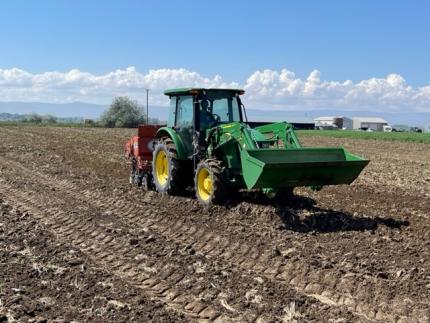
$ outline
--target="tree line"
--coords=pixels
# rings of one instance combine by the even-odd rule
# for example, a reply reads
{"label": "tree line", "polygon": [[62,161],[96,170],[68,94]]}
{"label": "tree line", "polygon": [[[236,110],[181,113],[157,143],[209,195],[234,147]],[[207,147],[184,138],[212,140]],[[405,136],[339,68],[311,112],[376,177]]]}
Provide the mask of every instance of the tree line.
{"label": "tree line", "polygon": [[[44,115],[33,113],[24,115],[12,114],[8,114],[4,120],[18,122],[36,124],[43,124],[72,123],[74,124],[83,123],[88,126],[95,126],[111,128],[130,128],[137,127],[138,124],[143,124],[147,122],[146,114],[144,111],[144,107],[135,100],[133,100],[126,96],[120,96],[114,98],[111,104],[101,116],[99,120],[94,120],[78,118],[59,118],[48,114]],[[159,120],[154,118],[150,118],[148,123],[155,124],[160,124]]]}

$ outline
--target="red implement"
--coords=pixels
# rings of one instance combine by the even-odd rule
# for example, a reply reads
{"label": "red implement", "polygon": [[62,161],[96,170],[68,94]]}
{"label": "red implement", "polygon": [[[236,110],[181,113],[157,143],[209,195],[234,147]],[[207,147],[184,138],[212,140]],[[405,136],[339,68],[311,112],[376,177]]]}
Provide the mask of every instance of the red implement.
{"label": "red implement", "polygon": [[126,143],[125,150],[126,157],[133,159],[135,159],[136,163],[137,169],[144,171],[150,171],[152,159],[152,152],[154,147],[154,143],[155,135],[157,131],[161,126],[157,125],[138,125],[138,135],[133,137]]}

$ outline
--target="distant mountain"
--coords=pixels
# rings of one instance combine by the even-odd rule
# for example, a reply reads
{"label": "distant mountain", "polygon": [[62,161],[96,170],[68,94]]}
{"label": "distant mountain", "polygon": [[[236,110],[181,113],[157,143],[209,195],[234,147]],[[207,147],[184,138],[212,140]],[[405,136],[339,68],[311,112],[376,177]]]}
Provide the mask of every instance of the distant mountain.
{"label": "distant mountain", "polygon": [[20,121],[24,119],[24,115],[13,113],[6,113],[2,112],[4,113],[0,113],[0,121]]}
{"label": "distant mountain", "polygon": [[[21,114],[37,113],[38,114],[49,114],[61,118],[75,118],[77,117],[82,118],[95,119],[99,118],[104,111],[108,108],[108,105],[104,105],[87,103],[82,102],[64,103],[23,102],[0,102],[0,113]],[[161,120],[167,120],[168,111],[168,107],[154,106],[149,105],[149,117]]]}
{"label": "distant mountain", "polygon": [[[332,109],[320,110],[287,111],[289,110],[278,111],[259,109],[247,109],[247,116],[250,121],[278,121],[301,122],[311,122],[314,118],[322,116],[371,117],[380,117],[386,120],[390,124],[406,124],[412,126],[425,126],[430,124],[430,113],[420,112],[403,112],[399,113],[383,112],[361,111],[345,111]],[[51,103],[29,102],[0,102],[0,113],[21,114],[35,113],[42,114],[50,114],[62,118],[68,118],[73,117],[97,119],[107,109],[108,105],[104,105],[78,102],[61,104]],[[167,120],[169,108],[164,106],[149,106],[149,116],[163,121]]]}
{"label": "distant mountain", "polygon": [[99,117],[103,111],[107,108],[107,106],[87,103],[78,102],[61,104],[52,103],[30,102],[0,102],[0,112],[16,114],[27,114],[31,113],[44,114],[50,114],[59,117],[71,117],[94,118]]}

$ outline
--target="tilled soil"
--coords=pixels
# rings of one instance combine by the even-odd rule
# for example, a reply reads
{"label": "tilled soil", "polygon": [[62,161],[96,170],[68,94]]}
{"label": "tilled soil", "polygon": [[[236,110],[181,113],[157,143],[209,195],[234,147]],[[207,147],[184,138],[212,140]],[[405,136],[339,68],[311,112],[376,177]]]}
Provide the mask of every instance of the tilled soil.
{"label": "tilled soil", "polygon": [[326,187],[320,193],[300,188],[286,207],[278,208],[259,194],[243,194],[232,199],[227,206],[202,209],[193,197],[170,197],[151,192],[145,193],[127,183],[128,171],[122,156],[123,144],[136,131],[123,130],[23,127],[0,127],[0,265],[0,320],[37,321],[46,320],[105,321],[158,321],[359,322],[371,321],[392,322],[430,322],[430,148],[424,144],[310,137],[302,139],[305,145],[342,145],[354,153],[370,158],[372,162],[352,186]]}

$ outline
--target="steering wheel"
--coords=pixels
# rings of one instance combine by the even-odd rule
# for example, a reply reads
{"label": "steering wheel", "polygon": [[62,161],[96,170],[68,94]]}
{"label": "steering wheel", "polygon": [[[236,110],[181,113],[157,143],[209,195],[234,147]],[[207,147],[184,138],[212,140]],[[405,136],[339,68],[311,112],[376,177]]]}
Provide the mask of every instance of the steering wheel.
{"label": "steering wheel", "polygon": [[221,121],[221,117],[217,114],[213,113],[212,114],[213,119],[217,122],[220,122]]}

